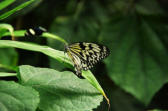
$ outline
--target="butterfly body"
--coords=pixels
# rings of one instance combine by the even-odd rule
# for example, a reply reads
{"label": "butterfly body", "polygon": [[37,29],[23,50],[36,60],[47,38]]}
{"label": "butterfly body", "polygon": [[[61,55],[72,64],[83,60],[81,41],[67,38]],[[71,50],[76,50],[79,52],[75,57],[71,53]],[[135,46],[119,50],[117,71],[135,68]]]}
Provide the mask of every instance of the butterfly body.
{"label": "butterfly body", "polygon": [[76,73],[76,74],[79,78],[83,78],[82,75],[82,70],[89,70],[91,68],[98,62],[109,55],[110,52],[108,48],[102,45],[93,43],[81,42],[77,42],[79,43],[75,43],[70,45],[66,45],[65,47],[65,51],[66,51],[68,55],[71,59],[74,64],[75,69]]}

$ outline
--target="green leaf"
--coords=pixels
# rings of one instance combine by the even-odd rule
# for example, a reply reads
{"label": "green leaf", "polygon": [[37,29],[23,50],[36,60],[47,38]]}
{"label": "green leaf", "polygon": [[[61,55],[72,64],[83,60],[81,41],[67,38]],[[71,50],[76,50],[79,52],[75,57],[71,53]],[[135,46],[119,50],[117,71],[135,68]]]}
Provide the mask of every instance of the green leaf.
{"label": "green leaf", "polygon": [[[26,31],[24,30],[16,30],[18,31],[14,31],[13,33],[15,37],[24,37],[24,35]],[[4,33],[0,36],[1,37],[6,36],[10,36],[11,35],[10,32],[6,32]]]}
{"label": "green leaf", "polygon": [[14,82],[0,81],[0,111],[35,111],[38,105],[39,101],[39,95],[37,91],[36,91],[30,87],[23,86],[18,84]]}
{"label": "green leaf", "polygon": [[99,40],[105,43],[109,46],[110,49],[112,54],[104,61],[107,65],[108,74],[115,83],[128,92],[132,94],[142,102],[145,104],[148,104],[152,98],[155,93],[162,87],[162,85],[168,81],[168,76],[167,72],[168,60],[165,58],[168,58],[168,55],[166,50],[159,38],[159,37],[143,19],[138,18],[138,20],[136,16],[126,16],[128,17],[123,17],[115,18],[106,24],[106,25],[100,36]]}
{"label": "green leaf", "polygon": [[53,49],[47,46],[41,46],[36,44],[30,43],[20,42],[16,41],[4,40],[0,40],[0,47],[11,47],[18,48],[26,50],[34,51],[43,53],[49,56],[54,58],[60,62],[62,63],[64,60],[65,66],[67,62],[67,64],[72,64],[65,54],[64,53],[64,52]]}
{"label": "green leaf", "polygon": [[0,48],[0,68],[2,68],[10,70],[15,70],[16,67],[18,62],[18,55],[14,48]]}
{"label": "green leaf", "polygon": [[12,77],[10,76],[16,76],[17,74],[16,73],[12,73],[0,72],[0,77],[10,77],[8,76]]}
{"label": "green leaf", "polygon": [[13,36],[13,31],[14,31],[13,27],[9,24],[7,24],[3,23],[5,24],[0,24],[0,39],[3,35],[4,36],[5,33],[9,31],[9,35],[12,36]]}
{"label": "green leaf", "polygon": [[24,3],[9,11],[5,13],[0,15],[0,20],[4,19],[11,15],[17,11],[21,10],[22,9],[33,2],[35,0],[30,0]]}
{"label": "green leaf", "polygon": [[100,93],[92,86],[86,81],[88,80],[82,80],[76,77],[73,73],[68,71],[60,72],[52,69],[44,68],[37,68],[30,66],[25,65],[20,67],[19,69],[21,81],[22,84],[31,86],[37,90],[39,92],[40,96],[40,101],[41,99],[39,106],[40,109],[46,111],[64,111],[62,110],[71,111],[83,111],[90,110],[97,107],[100,103],[102,101],[102,97]]}
{"label": "green leaf", "polygon": [[16,0],[3,0],[5,1],[1,1],[0,4],[0,10],[1,10],[14,2]]}

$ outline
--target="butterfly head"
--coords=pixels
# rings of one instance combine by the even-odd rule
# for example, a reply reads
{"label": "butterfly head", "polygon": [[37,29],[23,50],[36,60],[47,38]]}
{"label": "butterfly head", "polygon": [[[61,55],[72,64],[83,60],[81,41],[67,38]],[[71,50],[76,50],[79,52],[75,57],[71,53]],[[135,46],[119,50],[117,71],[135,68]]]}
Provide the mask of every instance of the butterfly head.
{"label": "butterfly head", "polygon": [[64,48],[65,52],[66,52],[70,49],[67,43],[66,45],[65,43]]}

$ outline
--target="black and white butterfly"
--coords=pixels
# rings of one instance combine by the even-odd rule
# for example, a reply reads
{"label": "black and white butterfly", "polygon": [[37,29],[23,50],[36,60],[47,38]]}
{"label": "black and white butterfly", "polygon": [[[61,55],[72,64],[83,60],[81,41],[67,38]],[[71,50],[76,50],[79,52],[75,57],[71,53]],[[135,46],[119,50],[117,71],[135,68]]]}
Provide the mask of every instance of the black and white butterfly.
{"label": "black and white butterfly", "polygon": [[110,53],[109,49],[106,47],[102,45],[93,43],[81,42],[77,42],[79,43],[70,44],[72,45],[67,45],[65,46],[65,50],[67,54],[74,64],[74,69],[75,67],[76,74],[79,78],[83,78],[82,74],[82,70],[88,70],[93,67],[96,63],[108,56]]}

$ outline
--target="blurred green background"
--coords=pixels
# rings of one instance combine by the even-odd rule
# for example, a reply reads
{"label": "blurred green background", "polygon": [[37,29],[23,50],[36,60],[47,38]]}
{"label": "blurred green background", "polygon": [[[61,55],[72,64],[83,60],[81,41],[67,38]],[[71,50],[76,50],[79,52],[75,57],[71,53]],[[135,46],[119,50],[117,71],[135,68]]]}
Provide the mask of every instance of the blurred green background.
{"label": "blurred green background", "polygon": [[[41,26],[47,29],[51,33],[58,35],[66,40],[70,44],[76,42],[90,42],[99,43],[107,46],[111,52],[110,56],[103,61],[97,64],[92,70],[93,73],[98,80],[111,101],[111,111],[140,111],[152,109],[168,109],[168,83],[167,85],[168,77],[168,27],[168,1],[164,0],[36,0],[28,6],[5,19],[1,20],[1,23],[6,23],[11,24],[14,28],[16,30],[26,29]],[[55,60],[40,53],[16,49],[18,50],[8,49],[10,50],[0,49],[0,59],[1,64],[14,66],[26,64],[41,67],[48,67],[62,71],[66,69],[62,65]],[[33,38],[17,38],[18,41],[27,41],[45,45],[47,45],[58,50],[64,50],[64,45],[58,41],[49,39],[35,37]],[[4,13],[12,9],[26,1],[27,0],[17,0],[6,8],[0,11],[0,13]],[[107,110],[107,105],[105,99],[95,111],[103,111]],[[6,68],[0,66],[2,71]]]}

